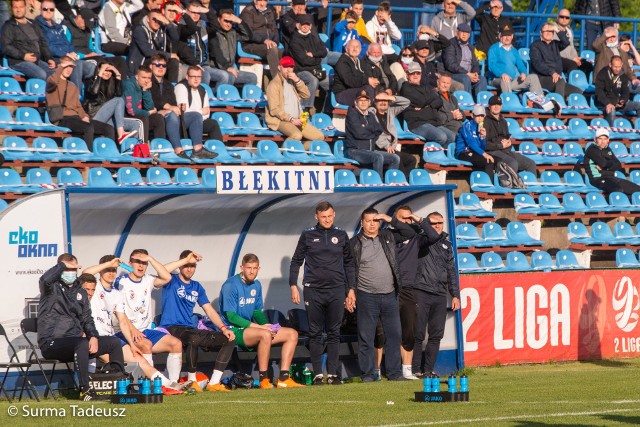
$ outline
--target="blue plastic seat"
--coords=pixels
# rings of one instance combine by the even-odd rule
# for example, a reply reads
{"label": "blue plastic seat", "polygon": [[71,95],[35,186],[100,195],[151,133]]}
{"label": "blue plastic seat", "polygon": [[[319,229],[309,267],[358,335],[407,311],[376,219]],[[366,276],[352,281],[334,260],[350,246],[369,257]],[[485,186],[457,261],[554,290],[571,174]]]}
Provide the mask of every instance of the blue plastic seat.
{"label": "blue plastic seat", "polygon": [[595,60],[596,55],[594,51],[593,50],[585,49],[580,52],[580,57],[588,61],[593,63]]}
{"label": "blue plastic seat", "polygon": [[609,145],[609,147],[613,153],[620,161],[621,162],[625,163],[629,156],[629,153],[625,144],[619,141],[611,141]]}
{"label": "blue plastic seat", "polygon": [[152,154],[157,154],[160,162],[175,164],[190,164],[192,163],[190,159],[185,159],[178,157],[173,148],[171,144],[167,139],[161,138],[155,138],[150,141],[150,150]]}
{"label": "blue plastic seat", "polygon": [[518,194],[514,196],[514,208],[518,214],[536,214],[540,213],[540,204],[536,203],[534,199],[531,195],[527,194]]}
{"label": "blue plastic seat", "polygon": [[476,96],[476,100],[477,104],[484,106],[488,106],[488,102],[490,98],[495,95],[492,92],[488,91],[480,91]]}
{"label": "blue plastic seat", "polygon": [[582,198],[576,193],[571,192],[563,194],[563,204],[564,208],[567,213],[575,213],[588,212],[589,208],[585,204]]}
{"label": "blue plastic seat", "polygon": [[470,162],[458,159],[455,156],[455,152],[456,144],[457,143],[453,142],[449,144],[448,144],[446,148],[446,157],[450,160],[456,162],[458,162],[463,165],[468,166],[472,166],[474,165]]}
{"label": "blue plastic seat", "polygon": [[45,159],[36,153],[33,152],[24,139],[18,136],[6,136],[3,141],[2,145],[4,150],[1,152],[7,161],[41,161]]}
{"label": "blue plastic seat", "polygon": [[369,169],[361,169],[359,178],[360,184],[365,185],[383,185],[380,175],[376,171]]}
{"label": "blue plastic seat", "polygon": [[[194,150],[193,141],[187,138],[181,138],[180,141],[180,145],[183,149],[186,154],[190,156],[192,155]],[[212,165],[210,164],[218,163],[217,157],[209,159],[204,159],[192,158],[191,161],[196,164],[207,164]]]}
{"label": "blue plastic seat", "polygon": [[472,95],[470,93],[463,90],[454,91],[454,95],[458,102],[459,108],[464,111],[471,111],[475,105],[475,102]]}
{"label": "blue plastic seat", "polygon": [[519,171],[518,174],[525,184],[525,188],[527,192],[540,193],[548,191],[547,188],[541,185],[540,184],[537,177],[536,177],[535,173],[527,171]]}
{"label": "blue plastic seat", "polygon": [[247,112],[243,112],[238,115],[237,124],[238,130],[237,135],[244,135],[271,136],[275,136],[279,134],[276,132],[263,125],[258,117],[253,113]]}
{"label": "blue plastic seat", "polygon": [[583,161],[584,157],[584,151],[580,144],[573,142],[566,142],[563,147],[563,154],[566,159],[571,159],[572,161],[567,160],[567,163],[575,164]]}
{"label": "blue plastic seat", "polygon": [[523,155],[533,161],[537,164],[550,164],[551,162],[547,157],[540,154],[540,151],[535,143],[527,141],[520,143],[518,148],[519,154]]}
{"label": "blue plastic seat", "polygon": [[39,187],[34,187],[24,184],[21,177],[15,170],[8,168],[0,169],[0,193],[6,193],[10,192],[17,193],[33,193],[43,190]]}
{"label": "blue plastic seat", "polygon": [[525,225],[520,222],[514,221],[507,224],[506,230],[506,234],[507,238],[512,244],[530,246],[542,245],[545,242],[532,238],[527,231]]}
{"label": "blue plastic seat", "polygon": [[[594,115],[601,115],[602,113],[599,109],[590,106],[583,94],[575,93],[568,96],[567,99],[568,110],[579,114]],[[569,111],[566,112],[569,113]]]}
{"label": "blue plastic seat", "polygon": [[356,177],[352,171],[347,169],[339,169],[335,171],[335,187],[342,186],[352,186],[358,184]]}
{"label": "blue plastic seat", "polygon": [[628,244],[636,246],[636,245],[640,244],[640,235],[636,234],[633,228],[629,223],[625,222],[617,222],[614,226],[613,233],[617,241],[611,243],[618,244]]}
{"label": "blue plastic seat", "polygon": [[565,186],[562,180],[557,172],[548,170],[540,173],[540,185],[546,188],[546,192],[552,192],[561,193],[572,192],[574,191],[571,186]]}
{"label": "blue plastic seat", "polygon": [[8,207],[8,202],[3,199],[0,199],[0,212],[1,212]]}
{"label": "blue plastic seat", "polygon": [[28,170],[25,176],[25,181],[27,185],[34,186],[40,186],[42,190],[47,189],[52,189],[56,187],[52,177],[48,171],[44,169],[40,168],[33,168]]}
{"label": "blue plastic seat", "polygon": [[578,138],[590,140],[595,136],[595,131],[589,129],[587,123],[583,119],[577,118],[570,119],[568,124],[570,133],[574,138]]}
{"label": "blue plastic seat", "polygon": [[530,60],[530,52],[529,48],[519,48],[518,51],[520,57],[524,62],[528,63]]}
{"label": "blue plastic seat", "polygon": [[[309,145],[309,151],[311,152],[309,155],[311,159],[319,163],[336,164],[342,164],[346,162],[336,157],[332,151],[329,145],[325,141],[317,140],[313,140]],[[350,161],[356,164],[358,162]]]}
{"label": "blue plastic seat", "polygon": [[606,223],[599,221],[596,222],[591,225],[591,235],[597,244],[610,244],[614,242],[615,238],[610,228]]}
{"label": "blue plastic seat", "polygon": [[543,212],[550,213],[564,213],[564,208],[562,204],[554,194],[548,194],[540,194],[538,198],[539,203]]}
{"label": "blue plastic seat", "polygon": [[528,113],[535,110],[522,105],[516,93],[510,92],[508,93],[501,93],[502,105],[502,112],[509,113]]}
{"label": "blue plastic seat", "polygon": [[119,168],[117,172],[117,181],[119,186],[144,186],[145,184],[139,171],[135,168],[127,166]]}
{"label": "blue plastic seat", "polygon": [[568,250],[559,250],[556,255],[556,265],[558,269],[583,269],[584,267],[580,265],[574,253]]}
{"label": "blue plastic seat", "polygon": [[471,193],[464,193],[460,195],[458,203],[455,208],[455,217],[468,217],[472,216],[481,217],[494,217],[498,215],[493,212],[486,210],[482,205],[479,199],[475,194]]}
{"label": "blue plastic seat", "polygon": [[501,226],[494,222],[487,222],[482,225],[482,239],[486,241],[491,241],[495,245],[506,246],[515,244],[507,239]]}
{"label": "blue plastic seat", "polygon": [[310,158],[301,142],[296,140],[285,140],[282,146],[282,153],[285,159],[295,163],[300,163],[304,164],[313,163],[318,163]]}
{"label": "blue plastic seat", "polygon": [[123,155],[127,155],[132,157],[136,163],[151,163],[152,159],[150,158],[134,157],[133,155],[134,151],[134,147],[141,142],[136,138],[126,138],[120,145],[120,153]]}
{"label": "blue plastic seat", "polygon": [[399,170],[395,169],[390,169],[385,172],[385,184],[390,185],[407,185],[408,183],[406,178],[403,172]]}
{"label": "blue plastic seat", "polygon": [[595,87],[591,84],[589,82],[586,75],[582,70],[576,69],[569,73],[568,83],[573,85],[577,87],[586,93],[592,93],[595,91]]}
{"label": "blue plastic seat", "polygon": [[586,226],[580,222],[572,222],[567,226],[568,232],[568,238],[571,243],[593,244],[597,242],[593,238],[589,232]]}
{"label": "blue plastic seat", "polygon": [[209,151],[214,152],[219,155],[215,159],[216,163],[229,164],[237,164],[246,162],[249,163],[253,163],[253,160],[242,159],[237,150],[231,153],[230,153],[224,143],[218,140],[207,140],[204,144],[205,149]]}
{"label": "blue plastic seat", "polygon": [[505,270],[510,271],[531,271],[532,268],[524,254],[518,251],[514,251],[507,253]]}
{"label": "blue plastic seat", "polygon": [[101,157],[94,155],[94,153],[89,150],[85,141],[80,138],[76,137],[68,137],[63,140],[62,147],[62,152],[65,157],[73,160],[74,161],[97,162],[101,162],[104,160]]}
{"label": "blue plastic seat", "polygon": [[[630,156],[625,159],[625,163],[633,163],[635,164],[640,163],[640,142],[636,141],[636,142],[631,143],[629,148],[629,152]],[[637,121],[640,122],[640,120]]]}
{"label": "blue plastic seat", "polygon": [[623,211],[637,212],[640,211],[640,205],[635,204],[631,202],[629,198],[625,193],[619,192],[613,192],[609,194],[609,205],[616,208],[616,210]]}
{"label": "blue plastic seat", "polygon": [[29,100],[25,93],[20,86],[20,84],[12,77],[0,77],[0,101],[8,101],[23,102]]}
{"label": "blue plastic seat", "polygon": [[505,268],[505,266],[502,259],[497,253],[493,252],[484,252],[481,257],[481,267],[486,271],[493,271],[491,272],[503,271]]}
{"label": "blue plastic seat", "polygon": [[60,168],[57,173],[57,184],[60,186],[84,186],[86,185],[83,178],[81,172],[74,168]]}
{"label": "blue plastic seat", "polygon": [[552,258],[548,252],[544,251],[537,251],[531,254],[531,261],[532,269],[535,270],[550,271],[555,268]]}
{"label": "blue plastic seat", "polygon": [[214,112],[211,117],[213,120],[217,121],[222,133],[222,134],[233,135],[237,135],[240,131],[236,125],[232,117],[229,113],[223,112]]}
{"label": "blue plastic seat", "polygon": [[70,131],[69,129],[56,126],[49,124],[45,124],[42,119],[39,112],[35,109],[31,107],[18,107],[15,113],[16,121],[18,123],[10,125],[11,129],[18,130],[50,131]]}
{"label": "blue plastic seat", "polygon": [[262,90],[259,86],[252,84],[245,84],[242,89],[242,99],[246,101],[252,101],[255,103],[255,107],[264,107],[267,103]]}
{"label": "blue plastic seat", "polygon": [[114,181],[111,172],[105,168],[101,167],[95,167],[88,170],[87,184],[89,187],[100,188],[113,188],[118,186]]}
{"label": "blue plastic seat", "polygon": [[342,132],[336,129],[332,121],[331,117],[326,114],[322,113],[315,113],[311,118],[311,124],[318,129],[327,137],[344,136],[344,132]]}
{"label": "blue plastic seat", "polygon": [[549,160],[553,164],[575,164],[577,161],[577,157],[571,156],[565,156],[562,147],[556,142],[552,141],[548,141],[543,144],[542,148],[543,156]]}
{"label": "blue plastic seat", "polygon": [[515,119],[511,119],[516,122],[514,126],[508,119],[509,129],[510,134],[513,129],[517,128],[521,135],[518,139],[530,140],[535,138],[538,139],[555,139],[552,137],[548,137],[549,132],[542,130],[534,130],[531,128],[540,128],[544,126],[540,120],[536,118],[526,118],[523,120],[522,129],[518,124],[518,123]]}
{"label": "blue plastic seat", "polygon": [[255,59],[259,62],[263,61],[262,60],[260,56],[248,53],[243,50],[241,42],[237,42],[237,53],[238,57],[243,58]]}
{"label": "blue plastic seat", "polygon": [[470,187],[472,191],[477,192],[485,192],[493,194],[505,194],[507,191],[501,188],[497,188],[491,181],[489,177],[485,172],[481,171],[473,171],[470,176]]}
{"label": "blue plastic seat", "polygon": [[[549,130],[545,132],[547,136],[542,139],[571,139],[572,135],[567,126],[561,119],[555,118],[550,118],[546,120],[545,126],[549,128],[555,128],[555,130]],[[564,100],[558,95],[561,99],[562,102],[558,102],[563,106],[565,106]]]}
{"label": "blue plastic seat", "polygon": [[120,163],[130,163],[138,160],[129,154],[122,154],[118,149],[117,145],[112,139],[104,137],[99,137],[94,139],[93,146],[93,151],[94,155],[105,160],[106,161]]}
{"label": "blue plastic seat", "polygon": [[484,240],[480,237],[476,228],[474,225],[467,223],[463,223],[456,226],[456,231],[457,245],[459,248],[476,247],[483,247],[492,246],[495,244],[492,242],[488,242]]}
{"label": "blue plastic seat", "polygon": [[437,165],[446,166],[452,165],[459,164],[459,160],[457,163],[452,162],[448,159],[444,150],[442,146],[435,142],[428,142],[424,144],[423,154],[423,158],[426,163],[437,164]]}
{"label": "blue plastic seat", "polygon": [[[214,106],[237,107],[242,108],[247,106],[245,101],[243,101],[236,87],[232,85],[226,84],[221,84],[216,87],[216,102],[222,104],[217,104]],[[253,105],[249,104],[249,108]]]}
{"label": "blue plastic seat", "polygon": [[[354,160],[347,157],[345,151],[344,140],[338,140],[334,142],[333,152],[334,156],[342,163],[351,163],[356,165],[360,163]],[[316,143],[316,141],[312,141],[312,143]]]}
{"label": "blue plastic seat", "polygon": [[28,101],[45,101],[45,93],[46,83],[44,80],[36,78],[31,78],[26,81],[25,87],[25,92],[27,92]]}
{"label": "blue plastic seat", "polygon": [[478,272],[483,270],[479,266],[476,258],[473,254],[469,253],[458,253],[457,257],[458,261],[458,269],[460,273]]}
{"label": "blue plastic seat", "polygon": [[640,185],[640,170],[634,170],[630,172],[629,176],[629,180],[634,183]]}
{"label": "blue plastic seat", "polygon": [[409,176],[409,181],[410,185],[433,185],[433,183],[428,172],[422,169],[412,169]]}
{"label": "blue plastic seat", "polygon": [[168,171],[161,167],[152,167],[147,170],[146,175],[146,181],[147,185],[154,186],[163,186],[161,187],[169,186],[173,184],[173,182]]}
{"label": "blue plastic seat", "polygon": [[198,177],[197,171],[191,168],[187,167],[180,167],[175,170],[174,175],[174,182],[178,187],[198,188],[202,186]]}
{"label": "blue plastic seat", "polygon": [[217,189],[217,174],[215,168],[204,168],[201,173],[201,182],[203,187],[210,189]]}
{"label": "blue plastic seat", "polygon": [[294,162],[283,156],[278,146],[274,141],[268,140],[260,140],[257,144],[257,153],[258,157],[265,161],[269,163],[286,164],[290,164]]}
{"label": "blue plastic seat", "polygon": [[635,140],[640,139],[640,133],[633,132],[634,128],[630,121],[626,118],[615,118],[613,125],[614,128],[627,129],[630,131],[614,131],[610,134],[611,139],[624,139]]}
{"label": "blue plastic seat", "polygon": [[619,209],[615,207],[610,206],[606,199],[601,193],[597,192],[589,192],[585,197],[585,202],[590,211],[597,212],[606,212],[619,211]]}
{"label": "blue plastic seat", "polygon": [[569,186],[573,192],[584,193],[591,191],[587,187],[582,175],[575,171],[566,171],[563,177],[565,186]]}
{"label": "blue plastic seat", "polygon": [[335,97],[335,94],[332,90],[331,92],[330,101],[333,109],[346,110],[349,108],[347,107],[349,106],[338,103]]}
{"label": "blue plastic seat", "polygon": [[625,248],[621,248],[616,251],[616,267],[621,268],[640,268],[640,262],[633,251]]}

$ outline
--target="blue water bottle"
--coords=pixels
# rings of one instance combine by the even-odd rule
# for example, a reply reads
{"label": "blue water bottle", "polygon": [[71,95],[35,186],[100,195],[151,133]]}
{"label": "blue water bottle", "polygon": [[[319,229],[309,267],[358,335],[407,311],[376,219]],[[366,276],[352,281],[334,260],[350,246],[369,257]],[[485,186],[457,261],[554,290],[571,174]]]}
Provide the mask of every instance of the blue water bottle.
{"label": "blue water bottle", "polygon": [[431,379],[429,375],[425,375],[423,378],[423,392],[427,393],[432,392],[432,390]]}
{"label": "blue water bottle", "polygon": [[140,389],[139,394],[147,395],[151,394],[151,383],[150,379],[146,378],[143,378],[139,380],[140,385]]}
{"label": "blue water bottle", "polygon": [[448,392],[451,393],[456,393],[457,391],[457,379],[455,375],[456,374],[451,374],[448,378]]}
{"label": "blue water bottle", "polygon": [[162,379],[158,376],[156,376],[153,381],[153,394],[162,394]]}
{"label": "blue water bottle", "polygon": [[432,392],[437,393],[441,392],[440,391],[440,378],[435,374],[434,373],[431,377],[431,384]]}
{"label": "blue water bottle", "polygon": [[461,377],[460,375],[460,392],[469,392],[468,383],[468,378],[466,375],[462,375]]}
{"label": "blue water bottle", "polygon": [[127,381],[123,379],[122,380],[118,380],[116,386],[117,384],[117,389],[116,394],[121,395],[126,395],[127,393]]}

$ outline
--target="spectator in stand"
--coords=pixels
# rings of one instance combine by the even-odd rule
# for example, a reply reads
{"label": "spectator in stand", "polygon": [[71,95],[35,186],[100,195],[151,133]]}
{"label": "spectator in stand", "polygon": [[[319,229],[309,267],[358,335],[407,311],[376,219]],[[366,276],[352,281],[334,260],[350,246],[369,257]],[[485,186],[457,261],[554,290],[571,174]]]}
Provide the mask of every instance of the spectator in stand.
{"label": "spectator in stand", "polygon": [[207,22],[201,19],[201,16],[206,16],[210,9],[204,7],[198,0],[191,0],[186,8],[186,12],[180,17],[180,25],[179,38],[194,55],[194,62],[188,65],[197,66],[202,69],[202,83],[214,87],[213,83],[220,84],[221,81],[228,82],[228,75],[226,70],[219,70],[209,66],[209,54],[208,41]]}
{"label": "spectator in stand", "polygon": [[109,0],[104,6],[98,15],[99,21],[101,40],[101,47],[104,52],[120,56],[124,56],[128,55],[130,45],[132,41],[132,33],[133,29],[130,15],[138,9],[132,3],[128,3],[123,0]]}
{"label": "spectator in stand", "polygon": [[203,138],[212,139],[222,141],[222,136],[218,122],[210,118],[210,113],[209,98],[205,89],[201,84],[203,72],[201,68],[196,66],[190,66],[187,71],[187,78],[179,83],[175,87],[175,96],[182,113],[182,123],[189,137],[192,141],[193,150],[191,156],[192,159],[211,159],[217,157],[217,153],[211,152],[203,148]]}
{"label": "spectator in stand", "polygon": [[301,120],[301,99],[307,99],[310,95],[304,83],[294,72],[295,62],[291,57],[286,56],[281,59],[278,67],[279,71],[266,88],[266,97],[268,102],[265,113],[265,121],[270,129],[283,133],[289,139],[304,141],[308,147],[310,140],[323,140],[324,136],[321,131],[314,127],[309,122],[305,123]]}
{"label": "spectator in stand", "polygon": [[269,67],[269,72],[271,79],[275,78],[276,72],[282,52],[278,47],[279,39],[279,32],[276,21],[277,14],[274,8],[269,6],[267,0],[254,0],[253,4],[246,6],[240,14],[240,18],[246,23],[250,30],[250,37],[249,41],[242,42],[242,47],[245,52],[259,56],[263,59],[267,60]]}
{"label": "spectator in stand", "polygon": [[44,80],[54,73],[56,66],[45,38],[39,26],[34,24],[25,17],[26,5],[24,0],[13,0],[11,3],[12,17],[2,28],[1,44],[3,53],[11,68],[22,73],[28,78],[38,78]]}
{"label": "spectator in stand", "polygon": [[629,80],[623,70],[623,59],[619,56],[613,56],[609,66],[601,70],[596,77],[594,82],[596,90],[595,97],[595,103],[596,107],[602,110],[605,117],[611,126],[613,126],[617,112],[626,113],[633,113],[640,114],[640,102],[635,102],[630,100]]}
{"label": "spectator in stand", "polygon": [[513,141],[509,132],[507,122],[501,114],[502,101],[499,95],[493,95],[488,102],[489,105],[484,123],[486,130],[486,151],[494,158],[495,162],[504,162],[517,172],[525,170],[536,174],[536,165],[534,161],[512,150]]}
{"label": "spectator in stand", "polygon": [[382,52],[385,56],[389,63],[396,60],[397,56],[393,48],[391,40],[402,40],[402,34],[398,27],[391,19],[391,7],[389,2],[383,0],[379,5],[375,15],[367,22],[366,26],[367,32],[372,40],[372,43],[376,43],[382,48]]}
{"label": "spectator in stand", "polygon": [[362,90],[357,96],[353,106],[349,108],[345,122],[345,131],[346,135],[345,146],[345,154],[347,157],[357,161],[362,164],[371,164],[373,169],[378,173],[380,177],[384,178],[384,166],[386,165],[388,169],[398,169],[400,162],[399,156],[389,151],[380,151],[376,150],[376,143],[380,136],[384,133],[384,129],[378,121],[375,108],[371,108],[371,100],[366,91]]}
{"label": "spectator in stand", "polygon": [[58,122],[54,124],[71,129],[72,135],[81,137],[86,143],[89,150],[92,150],[94,137],[96,135],[103,136],[114,139],[115,135],[113,127],[99,121],[91,120],[89,115],[85,111],[80,103],[80,93],[78,87],[69,80],[75,66],[74,61],[72,58],[66,56],[62,58],[53,75],[48,78],[46,84],[46,102],[47,106],[60,105],[63,107],[63,118]]}
{"label": "spectator in stand", "polygon": [[464,122],[456,138],[456,144],[455,157],[460,160],[471,162],[475,170],[480,170],[488,174],[492,183],[493,181],[495,163],[494,159],[490,154],[486,152],[486,130],[483,126],[486,114],[484,106],[476,105],[472,111],[472,119]]}
{"label": "spectator in stand", "polygon": [[[593,70],[593,64],[590,62],[580,57],[575,47],[574,36],[574,32],[570,25],[571,15],[568,9],[561,9],[558,13],[556,24],[558,31],[565,31],[569,44],[569,45],[560,52],[562,59],[563,71],[567,76],[572,70],[580,69],[587,77]],[[558,36],[554,34],[554,40],[558,40]]]}
{"label": "spectator in stand", "polygon": [[357,17],[355,27],[356,31],[357,31],[364,50],[364,45],[365,45],[374,41],[371,36],[368,32],[364,19],[362,17],[364,10],[364,0],[351,0],[351,5],[349,9],[344,9],[341,15],[340,20],[344,20],[348,11],[354,11]]}
{"label": "spectator in stand", "polygon": [[254,73],[238,70],[235,63],[237,51],[237,43],[249,40],[250,36],[250,30],[245,22],[240,18],[234,15],[232,9],[223,9],[214,20],[206,22],[209,34],[209,41],[210,63],[216,70],[216,77],[218,84],[229,84],[234,85],[253,84],[257,84],[257,77]]}
{"label": "spectator in stand", "polygon": [[471,31],[470,25],[466,23],[460,23],[457,28],[456,37],[450,40],[450,44],[443,52],[443,61],[445,70],[452,74],[452,79],[464,85],[464,91],[472,93],[475,98],[479,92],[487,90],[487,81],[485,77],[480,74],[480,68],[478,60],[476,56],[474,46],[469,43],[469,39]]}
{"label": "spectator in stand", "polygon": [[[563,69],[562,58],[560,52],[570,45],[565,31],[557,31],[557,28],[551,23],[544,23],[540,31],[540,39],[533,42],[530,47],[530,65],[531,71],[537,75],[540,83],[543,88],[551,92],[555,92],[564,97],[568,96],[574,93],[582,93],[582,90],[566,82],[562,75]],[[554,40],[554,36],[557,36],[558,40]]]}
{"label": "spectator in stand", "polygon": [[[433,89],[437,86],[438,71],[434,62],[428,60],[431,45],[430,41],[418,40],[413,44],[414,56],[413,63],[419,66],[421,70],[421,77],[420,84]],[[447,46],[449,45],[449,41],[447,40]]]}
{"label": "spectator in stand", "polygon": [[308,89],[310,94],[309,98],[305,99],[301,102],[302,108],[307,111],[313,108],[318,87],[321,87],[325,94],[329,92],[329,78],[321,66],[322,59],[327,56],[328,50],[326,46],[315,32],[312,31],[313,16],[307,14],[297,15],[298,23],[296,24],[298,29],[292,36],[289,51],[290,55],[294,60],[296,65],[295,71],[299,78],[304,82]]}
{"label": "spectator in stand", "polygon": [[345,52],[346,50],[347,43],[352,40],[356,40],[363,44],[361,39],[355,27],[357,20],[357,14],[352,11],[347,11],[345,18],[336,25],[334,29],[332,42],[333,50],[337,52]]}
{"label": "spectator in stand", "polygon": [[[280,16],[280,28],[282,35],[282,41],[284,48],[284,52],[286,53],[290,52],[291,47],[290,42],[292,37],[298,30],[297,25],[299,21],[298,18],[302,15],[307,15],[306,6],[306,0],[291,0],[291,8],[285,13]],[[317,35],[316,29],[312,24],[311,32]],[[313,15],[312,17],[312,23],[313,25]]]}
{"label": "spectator in stand", "polygon": [[623,170],[622,165],[609,146],[609,130],[605,128],[598,128],[595,135],[594,144],[589,145],[585,151],[584,162],[584,167],[591,184],[606,193],[618,192],[622,192],[630,196],[634,193],[640,191],[640,186],[627,180],[615,176],[615,172]]}
{"label": "spectator in stand", "polygon": [[439,112],[444,122],[443,126],[452,132],[457,135],[462,125],[462,122],[465,117],[459,107],[457,99],[450,90],[452,81],[451,75],[447,73],[442,73],[438,79],[437,91],[442,101],[443,105],[440,109]]}
{"label": "spectator in stand", "polygon": [[513,31],[510,27],[506,27],[501,31],[500,38],[500,42],[495,44],[489,49],[488,56],[489,81],[492,86],[500,87],[502,93],[507,93],[526,89],[539,95],[543,95],[543,93],[538,76],[534,74],[527,75],[527,68],[520,56],[518,50],[512,45],[513,37]]}
{"label": "spectator in stand", "polygon": [[96,65],[94,61],[87,61],[79,59],[79,55],[75,53],[75,48],[67,38],[65,33],[65,29],[62,25],[55,22],[54,19],[55,5],[53,0],[43,0],[41,3],[41,15],[35,19],[39,25],[46,40],[51,54],[55,61],[59,62],[60,58],[67,55],[75,61],[76,67],[73,72],[70,79],[78,88],[83,89],[83,80],[89,79],[94,76]]}
{"label": "spectator in stand", "polygon": [[171,53],[171,41],[175,42],[179,39],[177,28],[173,26],[167,27],[169,23],[168,19],[158,11],[150,11],[142,20],[140,25],[135,27],[133,31],[133,38],[128,60],[130,74],[133,75],[140,66],[149,64],[152,56],[155,54],[160,54],[164,55],[167,61],[167,79],[172,82],[177,82],[179,75],[180,64],[178,55],[175,53]]}
{"label": "spectator in stand", "polygon": [[[626,52],[629,58],[628,60],[629,66],[633,71],[635,66],[640,66],[640,54],[636,48],[631,40],[630,36],[628,34],[624,34],[620,36],[620,49],[624,52]],[[633,95],[640,92],[640,83],[635,84],[635,85],[630,82],[630,91]]]}
{"label": "spectator in stand", "polygon": [[405,45],[402,49],[397,61],[391,64],[390,68],[397,80],[399,89],[407,79],[406,70],[409,64],[413,62],[415,55],[411,45]]}
{"label": "spectator in stand", "polygon": [[337,102],[344,105],[352,106],[357,94],[358,96],[364,89],[371,99],[373,95],[373,90],[379,83],[376,78],[366,76],[362,63],[359,58],[362,48],[360,42],[356,40],[350,40],[347,44],[345,53],[340,58],[336,64],[335,69],[334,81],[332,89],[334,93]]}
{"label": "spectator in stand", "polygon": [[150,140],[150,134],[153,134],[154,138],[166,138],[164,117],[157,110],[154,105],[150,90],[152,85],[152,74],[151,69],[147,66],[143,65],[138,68],[135,77],[124,81],[123,86],[123,97],[125,101],[125,112],[127,117],[134,118],[141,120],[143,124],[143,132],[139,137],[144,137],[143,142],[148,143]]}
{"label": "spectator in stand", "polygon": [[[469,24],[474,18],[476,16],[476,12],[471,5],[464,1],[460,0],[443,0],[442,5],[444,10],[438,13],[433,19],[431,25],[438,33],[450,40],[456,37],[458,29],[461,24]],[[456,7],[460,7],[465,13],[456,12]]]}
{"label": "spectator in stand", "polygon": [[623,63],[623,71],[631,83],[634,85],[640,84],[640,80],[637,79],[629,63],[629,56],[627,52],[621,49],[618,37],[618,30],[612,27],[607,27],[602,35],[595,40],[593,44],[593,48],[596,54],[594,70],[594,76],[597,76],[602,69],[608,67],[613,56],[621,56]]}
{"label": "spectator in stand", "polygon": [[434,89],[421,84],[421,68],[416,62],[409,64],[407,71],[408,77],[408,81],[404,83],[400,92],[401,96],[408,99],[411,103],[410,108],[404,112],[404,117],[410,131],[423,137],[428,141],[434,141],[443,146],[455,140],[456,134],[444,126],[444,121],[440,115],[438,110],[442,109],[443,103],[442,99]]}
{"label": "spectator in stand", "polygon": [[142,23],[142,19],[148,15],[152,11],[156,11],[162,9],[165,0],[145,0],[142,8],[131,14],[131,23],[134,28]]}
{"label": "spectator in stand", "polygon": [[[619,0],[576,0],[574,7],[573,13],[577,15],[584,15],[606,17],[622,17]],[[586,40],[586,49],[591,49],[595,41],[608,27],[612,26],[618,29],[620,23],[616,23],[594,20],[587,20],[585,24]]]}
{"label": "spectator in stand", "polygon": [[[491,0],[489,3],[485,3],[477,9],[475,18],[480,26],[480,34],[475,47],[481,52],[488,54],[490,47],[501,40],[501,32],[506,27],[512,28],[512,24],[510,19],[501,15],[504,9],[503,4],[500,0]],[[486,59],[478,57],[479,61]],[[489,14],[485,13],[489,10]]]}
{"label": "spectator in stand", "polygon": [[367,77],[372,77],[379,83],[375,87],[377,93],[381,89],[390,95],[398,93],[398,86],[397,81],[388,64],[387,57],[383,55],[383,51],[380,45],[376,43],[371,43],[368,48],[365,60],[362,62],[362,66]]}
{"label": "spectator in stand", "polygon": [[409,107],[410,103],[408,99],[398,96],[391,95],[381,90],[377,90],[374,100],[375,114],[382,128],[383,132],[377,139],[375,143],[377,151],[384,151],[388,153],[397,155],[400,159],[399,169],[408,177],[410,173],[417,165],[417,160],[412,154],[402,151],[398,143],[398,134],[396,126],[396,117]]}
{"label": "spectator in stand", "polygon": [[125,122],[124,114],[125,104],[122,94],[122,76],[116,67],[107,62],[100,62],[97,68],[94,79],[85,92],[85,101],[84,106],[85,110],[93,120],[112,125],[116,129],[118,145],[122,143],[125,139],[135,136],[138,132],[139,122],[134,119],[129,119]]}

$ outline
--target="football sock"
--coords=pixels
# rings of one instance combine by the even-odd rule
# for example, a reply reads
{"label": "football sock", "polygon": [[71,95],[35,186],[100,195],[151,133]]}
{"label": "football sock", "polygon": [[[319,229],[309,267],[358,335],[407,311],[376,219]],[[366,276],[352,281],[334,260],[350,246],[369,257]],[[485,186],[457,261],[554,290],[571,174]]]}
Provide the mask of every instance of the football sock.
{"label": "football sock", "polygon": [[182,363],[182,353],[169,353],[167,358],[166,365],[167,370],[169,379],[173,382],[177,382],[179,379]]}

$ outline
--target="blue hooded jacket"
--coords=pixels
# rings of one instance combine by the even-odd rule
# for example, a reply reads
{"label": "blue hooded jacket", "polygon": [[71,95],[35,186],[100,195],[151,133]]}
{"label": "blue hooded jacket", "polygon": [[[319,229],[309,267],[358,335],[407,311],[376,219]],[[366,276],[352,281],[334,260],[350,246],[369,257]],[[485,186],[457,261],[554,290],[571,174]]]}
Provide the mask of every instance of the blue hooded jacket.
{"label": "blue hooded jacket", "polygon": [[[52,25],[47,24],[45,20],[41,16],[37,16],[36,20],[40,27],[46,39],[51,53],[54,58],[60,58],[70,53],[75,51],[75,49],[71,42],[66,37],[65,27],[60,24],[53,22]],[[77,56],[81,57],[82,56],[79,52]]]}

